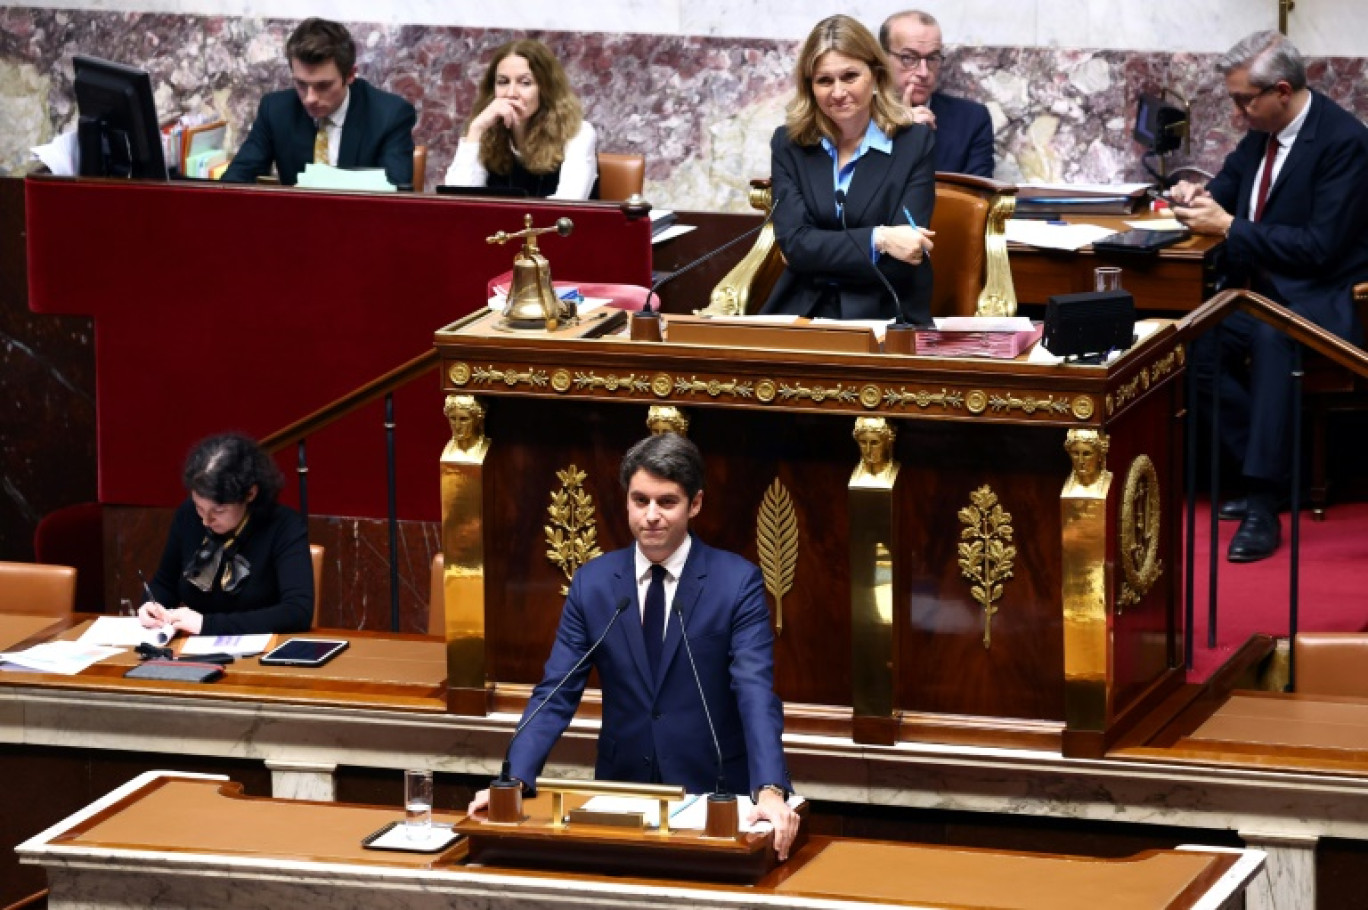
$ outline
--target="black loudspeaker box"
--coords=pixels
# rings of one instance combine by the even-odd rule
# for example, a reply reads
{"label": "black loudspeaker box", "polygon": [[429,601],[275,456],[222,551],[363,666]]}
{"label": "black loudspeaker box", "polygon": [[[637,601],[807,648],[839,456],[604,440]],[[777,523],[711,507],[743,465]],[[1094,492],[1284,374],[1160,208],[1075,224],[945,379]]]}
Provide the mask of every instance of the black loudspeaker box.
{"label": "black loudspeaker box", "polygon": [[1134,337],[1135,311],[1133,295],[1123,290],[1054,295],[1049,298],[1046,311],[1042,344],[1051,354],[1061,357],[1083,357],[1102,354],[1112,350],[1126,350],[1132,345]]}

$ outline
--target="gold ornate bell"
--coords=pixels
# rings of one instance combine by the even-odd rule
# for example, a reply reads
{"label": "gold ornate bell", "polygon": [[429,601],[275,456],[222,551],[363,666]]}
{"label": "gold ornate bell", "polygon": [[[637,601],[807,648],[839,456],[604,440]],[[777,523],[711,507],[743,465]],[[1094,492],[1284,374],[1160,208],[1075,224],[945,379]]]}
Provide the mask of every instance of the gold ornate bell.
{"label": "gold ornate bell", "polygon": [[525,242],[514,259],[512,280],[503,314],[505,325],[510,328],[525,330],[553,330],[559,325],[568,323],[576,318],[577,312],[573,302],[559,300],[553,290],[549,262],[540,252],[536,239],[537,234],[555,231],[563,236],[568,235],[574,224],[567,218],[560,218],[554,227],[536,229],[532,227],[533,216],[527,213],[524,217],[524,229],[515,233],[499,232],[488,238],[486,242],[503,244],[509,240],[522,237]]}

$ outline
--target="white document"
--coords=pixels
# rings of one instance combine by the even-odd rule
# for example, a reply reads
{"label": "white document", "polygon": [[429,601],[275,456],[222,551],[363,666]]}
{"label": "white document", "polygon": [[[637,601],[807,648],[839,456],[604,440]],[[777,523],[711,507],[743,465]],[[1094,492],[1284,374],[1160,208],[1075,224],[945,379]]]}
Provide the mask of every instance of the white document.
{"label": "white document", "polygon": [[125,649],[95,645],[78,641],[54,641],[39,644],[20,652],[0,653],[0,660],[33,671],[66,675],[76,675],[91,665],[121,652]]}
{"label": "white document", "polygon": [[387,181],[385,171],[381,168],[351,169],[343,169],[323,164],[309,163],[299,175],[296,186],[307,188],[370,191],[373,192],[393,192],[397,189]]}
{"label": "white document", "polygon": [[88,645],[102,645],[129,648],[145,643],[162,647],[175,636],[176,630],[169,626],[150,628],[143,627],[137,617],[109,616],[100,616],[80,635],[79,642]]}
{"label": "white document", "polygon": [[191,636],[186,639],[180,651],[182,657],[208,654],[225,653],[237,656],[251,656],[262,653],[269,649],[274,636],[270,633],[251,635],[225,635],[217,636],[201,635]]}
{"label": "white document", "polygon": [[56,176],[74,176],[78,175],[80,158],[77,132],[73,130],[58,136],[47,144],[31,148],[31,153]]}
{"label": "white document", "polygon": [[652,245],[656,245],[697,229],[695,225],[684,225],[676,223],[653,234],[652,241]]}
{"label": "white document", "polygon": [[1113,228],[1081,223],[1062,223],[1032,219],[1010,219],[1006,222],[1005,233],[1007,241],[1022,243],[1040,248],[1070,250],[1077,250],[1115,232]]}
{"label": "white document", "polygon": [[[606,796],[594,796],[582,808],[592,811],[617,812],[642,814],[648,827],[657,827],[658,801],[638,798]],[[669,801],[670,825],[678,830],[705,830],[706,824],[708,799],[706,794],[690,794],[682,801]],[[747,833],[763,833],[772,829],[772,824],[766,820],[759,820],[751,826],[745,823],[755,805],[748,795],[738,794],[736,798],[740,831]],[[805,801],[802,796],[794,795],[787,800],[790,807],[796,808]]]}
{"label": "white document", "polygon": [[1153,218],[1145,220],[1129,220],[1124,223],[1129,227],[1135,229],[1159,231],[1174,231],[1187,230],[1186,226],[1170,215],[1163,218]]}
{"label": "white document", "polygon": [[1147,189],[1152,185],[1148,183],[1122,183],[1114,184],[1092,183],[1043,183],[1030,182],[1019,185],[1019,191],[1030,191],[1022,194],[1023,199],[1039,193],[1064,194],[1075,196],[1087,195],[1110,196],[1130,195]]}
{"label": "white document", "polygon": [[1034,330],[1030,317],[974,317],[957,316],[955,317],[940,317],[933,319],[936,329],[942,331],[969,332],[991,332],[1012,333]]}

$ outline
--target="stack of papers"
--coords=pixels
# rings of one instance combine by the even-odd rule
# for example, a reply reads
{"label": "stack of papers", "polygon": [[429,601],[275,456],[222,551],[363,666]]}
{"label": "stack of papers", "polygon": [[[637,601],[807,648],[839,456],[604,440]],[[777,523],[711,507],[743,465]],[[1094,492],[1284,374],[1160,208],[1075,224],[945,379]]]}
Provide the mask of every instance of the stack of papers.
{"label": "stack of papers", "polygon": [[324,164],[308,163],[299,175],[296,186],[303,188],[368,191],[375,192],[393,192],[397,189],[387,181],[385,171],[381,168],[343,169]]}
{"label": "stack of papers", "polygon": [[943,356],[972,356],[1005,359],[1015,358],[1040,339],[1044,327],[1024,317],[949,317],[935,319],[936,328],[932,330],[916,330],[916,355]]}
{"label": "stack of papers", "polygon": [[144,643],[157,646],[164,646],[176,635],[176,629],[169,627],[144,628],[137,617],[109,616],[100,616],[80,635],[79,642],[88,645],[101,645],[127,649]]}
{"label": "stack of papers", "polygon": [[[657,828],[658,800],[612,796],[594,796],[581,807],[585,810],[598,812],[639,814],[643,816],[647,827]],[[706,830],[707,808],[707,794],[690,794],[683,800],[669,802],[670,825],[677,830]],[[762,819],[750,825],[745,823],[755,805],[747,794],[736,795],[740,831],[744,833],[763,833],[772,829],[771,823]],[[790,807],[796,808],[804,802],[804,797],[793,795],[788,800]]]}
{"label": "stack of papers", "polygon": [[1089,224],[1079,224],[1023,219],[1009,219],[1004,227],[1007,241],[1026,244],[1040,248],[1068,250],[1078,250],[1115,232],[1113,228]]}
{"label": "stack of papers", "polygon": [[39,644],[20,652],[0,653],[0,659],[8,669],[17,669],[65,675],[75,675],[97,662],[122,652],[121,648],[93,645],[77,641],[54,641]]}

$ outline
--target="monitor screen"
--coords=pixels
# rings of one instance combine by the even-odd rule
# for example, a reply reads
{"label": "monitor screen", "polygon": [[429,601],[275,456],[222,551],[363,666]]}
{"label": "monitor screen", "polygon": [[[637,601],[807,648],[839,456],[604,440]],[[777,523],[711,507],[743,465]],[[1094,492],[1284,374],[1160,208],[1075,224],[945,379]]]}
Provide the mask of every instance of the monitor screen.
{"label": "monitor screen", "polygon": [[145,71],[92,57],[76,56],[74,60],[75,79],[74,86],[79,113],[78,136],[81,176],[126,177],[166,180],[167,174],[150,78]]}
{"label": "monitor screen", "polygon": [[1179,149],[1186,127],[1186,117],[1182,110],[1164,103],[1161,97],[1145,94],[1138,96],[1135,121],[1132,133],[1133,138],[1142,145],[1160,154],[1165,154]]}

